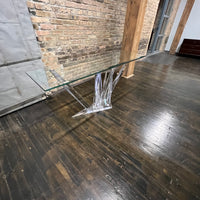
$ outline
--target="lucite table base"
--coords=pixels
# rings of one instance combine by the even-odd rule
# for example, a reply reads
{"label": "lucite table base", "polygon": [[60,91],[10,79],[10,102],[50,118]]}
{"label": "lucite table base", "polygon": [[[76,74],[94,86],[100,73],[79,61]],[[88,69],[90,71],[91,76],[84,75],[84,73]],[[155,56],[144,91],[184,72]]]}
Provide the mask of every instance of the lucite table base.
{"label": "lucite table base", "polygon": [[[64,85],[63,88],[71,95],[82,105],[84,109],[71,117],[76,117],[82,115],[98,112],[106,110],[113,108],[112,107],[111,101],[112,93],[122,74],[126,66],[125,63],[121,68],[116,77],[114,78],[113,78],[115,70],[115,68],[113,68],[105,72],[104,73],[100,72],[95,75],[95,95],[93,100],[93,104],[89,107],[88,105],[81,96],[72,86],[68,85]],[[60,83],[64,81],[60,75],[58,74],[53,70],[49,71],[52,73],[57,80]]]}

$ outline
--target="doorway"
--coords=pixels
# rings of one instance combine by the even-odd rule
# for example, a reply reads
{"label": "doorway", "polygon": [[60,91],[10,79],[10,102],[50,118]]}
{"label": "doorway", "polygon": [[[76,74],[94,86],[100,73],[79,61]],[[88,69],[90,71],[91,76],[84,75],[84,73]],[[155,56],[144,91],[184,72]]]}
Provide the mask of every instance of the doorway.
{"label": "doorway", "polygon": [[151,36],[148,48],[148,53],[151,53],[158,52],[160,48],[161,44],[162,41],[164,36],[166,27],[168,22],[174,1],[175,0],[160,0],[159,4],[155,21]]}

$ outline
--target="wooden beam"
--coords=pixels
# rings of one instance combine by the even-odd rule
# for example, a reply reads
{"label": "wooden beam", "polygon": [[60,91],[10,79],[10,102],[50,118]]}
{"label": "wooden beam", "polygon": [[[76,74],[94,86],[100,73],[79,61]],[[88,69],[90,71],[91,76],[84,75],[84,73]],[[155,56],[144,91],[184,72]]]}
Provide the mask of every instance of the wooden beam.
{"label": "wooden beam", "polygon": [[186,6],[185,7],[181,18],[179,24],[175,35],[170,49],[170,54],[175,54],[176,50],[180,40],[182,34],[184,29],[189,16],[192,9],[193,5],[195,1],[196,0],[187,0]]}
{"label": "wooden beam", "polygon": [[[122,44],[120,60],[122,62],[130,60],[136,58],[136,57],[138,50],[143,24],[146,6],[147,4],[147,0],[128,0],[127,6],[126,19],[125,18],[124,32]],[[125,71],[123,75],[124,77],[128,78],[132,76],[133,76],[135,62],[131,62]]]}

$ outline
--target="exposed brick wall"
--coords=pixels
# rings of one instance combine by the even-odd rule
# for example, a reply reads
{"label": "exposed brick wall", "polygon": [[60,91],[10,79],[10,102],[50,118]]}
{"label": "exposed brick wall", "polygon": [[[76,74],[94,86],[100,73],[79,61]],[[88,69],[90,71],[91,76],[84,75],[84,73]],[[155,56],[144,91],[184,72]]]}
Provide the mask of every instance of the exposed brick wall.
{"label": "exposed brick wall", "polygon": [[[125,17],[127,5],[127,0],[29,0],[27,3],[31,16],[33,26],[36,31],[36,35],[42,51],[42,60],[48,69],[54,69],[61,74],[68,80],[88,73],[88,71],[92,72],[103,68],[115,63],[119,62],[121,44],[123,35]],[[146,52],[157,9],[158,0],[148,0],[141,40],[138,55],[144,55]]]}
{"label": "exposed brick wall", "polygon": [[141,38],[138,51],[138,56],[145,55],[146,55],[148,48],[148,46],[151,35],[155,20],[159,3],[160,0],[148,0],[145,14],[143,26],[141,37]]}
{"label": "exposed brick wall", "polygon": [[31,16],[32,21],[42,53],[42,59],[46,67],[51,69],[55,69],[69,80],[76,76],[80,76],[85,74],[107,66],[118,61],[119,59],[120,50],[123,33],[125,16],[126,10],[127,0],[46,0],[33,0],[27,2]]}

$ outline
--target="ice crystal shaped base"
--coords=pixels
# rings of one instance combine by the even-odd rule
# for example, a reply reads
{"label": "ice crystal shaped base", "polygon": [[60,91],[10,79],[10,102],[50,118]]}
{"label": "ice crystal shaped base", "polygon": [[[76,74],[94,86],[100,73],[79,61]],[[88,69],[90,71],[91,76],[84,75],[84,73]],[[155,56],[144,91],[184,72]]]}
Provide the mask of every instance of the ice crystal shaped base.
{"label": "ice crystal shaped base", "polygon": [[[112,107],[111,101],[112,93],[122,74],[126,66],[124,65],[123,65],[115,78],[113,78],[115,70],[115,68],[110,69],[102,74],[101,72],[97,73],[95,79],[95,95],[93,100],[93,104],[90,106],[88,106],[81,96],[72,86],[68,85],[63,86],[67,92],[75,98],[84,108],[84,109],[73,116],[74,117],[87,114],[94,113],[106,110],[113,108]],[[53,70],[51,70],[51,72],[57,80],[58,81],[62,83],[64,80]]]}
{"label": "ice crystal shaped base", "polygon": [[103,79],[102,78],[103,75],[100,73],[97,74],[95,78],[95,95],[93,103],[89,108],[86,108],[73,116],[74,117],[81,116],[79,115],[84,115],[88,114],[102,111],[107,110],[112,108],[111,100],[112,94],[113,91],[123,72],[125,68],[125,65],[124,65],[119,72],[113,81],[114,69],[112,69],[105,73]]}

